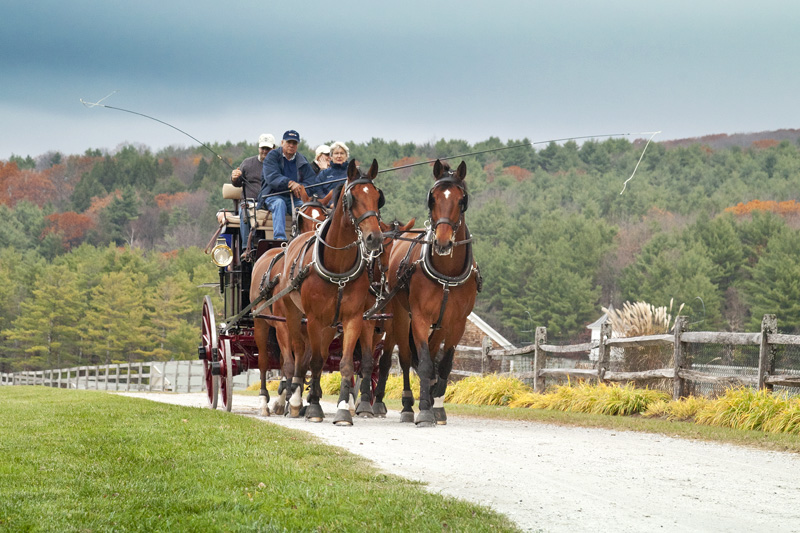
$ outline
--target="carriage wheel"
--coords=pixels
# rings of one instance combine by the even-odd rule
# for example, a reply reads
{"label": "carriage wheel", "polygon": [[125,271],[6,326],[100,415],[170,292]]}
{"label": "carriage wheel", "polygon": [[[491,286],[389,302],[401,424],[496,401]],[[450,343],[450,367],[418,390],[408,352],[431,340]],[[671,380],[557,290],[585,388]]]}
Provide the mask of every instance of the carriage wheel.
{"label": "carriage wheel", "polygon": [[224,339],[220,344],[219,350],[220,372],[219,379],[223,405],[226,411],[230,412],[232,408],[233,376],[233,365],[230,342],[230,339]]}
{"label": "carriage wheel", "polygon": [[204,359],[203,357],[205,383],[207,392],[210,409],[216,409],[218,401],[219,377],[213,375],[212,368],[214,362],[217,358],[218,346],[218,340],[213,305],[209,296],[205,296],[203,302],[201,344],[204,350]]}

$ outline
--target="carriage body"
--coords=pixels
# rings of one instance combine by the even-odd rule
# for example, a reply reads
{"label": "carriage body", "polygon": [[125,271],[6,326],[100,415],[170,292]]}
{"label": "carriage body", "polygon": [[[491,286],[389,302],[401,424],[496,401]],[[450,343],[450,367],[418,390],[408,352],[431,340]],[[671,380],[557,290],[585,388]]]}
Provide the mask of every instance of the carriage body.
{"label": "carriage body", "polygon": [[[254,318],[249,311],[245,312],[249,305],[252,269],[256,260],[269,250],[283,245],[284,241],[273,239],[272,214],[264,209],[256,212],[256,243],[253,261],[241,260],[246,247],[240,236],[239,203],[241,199],[241,188],[226,183],[223,187],[223,198],[233,200],[233,210],[223,209],[216,214],[220,229],[212,240],[215,251],[227,247],[225,254],[230,254],[230,263],[219,267],[219,283],[214,285],[222,296],[222,312],[217,316],[210,295],[204,298],[202,313],[201,342],[198,348],[198,358],[204,362],[204,375],[210,408],[215,409],[221,395],[223,407],[230,412],[232,403],[233,377],[258,367],[258,353],[254,333]],[[329,354],[323,370],[329,372],[338,371],[342,353],[341,343],[338,335],[329,346]],[[270,342],[268,356],[269,370],[280,370],[280,350],[276,343]],[[373,357],[377,359],[382,352],[383,345],[381,341],[373,350]],[[266,315],[273,321],[286,321],[282,316]],[[286,228],[292,228],[292,217],[287,215]],[[378,383],[377,363],[372,385]],[[360,361],[355,361],[356,367],[360,368]]]}

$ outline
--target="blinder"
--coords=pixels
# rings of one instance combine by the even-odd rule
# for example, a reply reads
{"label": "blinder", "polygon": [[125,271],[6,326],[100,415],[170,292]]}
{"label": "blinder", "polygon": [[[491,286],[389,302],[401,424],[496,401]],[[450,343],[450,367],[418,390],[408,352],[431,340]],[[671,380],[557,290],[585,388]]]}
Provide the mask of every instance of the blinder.
{"label": "blinder", "polygon": [[[365,183],[372,183],[372,180],[364,179],[360,179],[353,182],[348,186],[344,192],[344,195],[342,199],[344,208],[349,211],[353,208],[354,199],[351,190],[356,184]],[[385,198],[384,194],[382,190],[376,187],[379,193],[378,205],[378,209],[384,208],[385,203]]]}

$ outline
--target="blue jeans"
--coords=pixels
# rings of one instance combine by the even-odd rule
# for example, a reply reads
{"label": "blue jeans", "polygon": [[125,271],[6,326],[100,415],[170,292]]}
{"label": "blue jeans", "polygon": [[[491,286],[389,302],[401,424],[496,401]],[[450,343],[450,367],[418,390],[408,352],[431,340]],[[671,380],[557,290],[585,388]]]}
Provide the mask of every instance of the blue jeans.
{"label": "blue jeans", "polygon": [[273,238],[277,240],[287,240],[286,234],[285,221],[286,213],[290,208],[288,195],[282,195],[278,196],[274,196],[263,199],[261,205],[272,213],[273,221]]}
{"label": "blue jeans", "polygon": [[247,209],[247,203],[243,199],[240,203],[239,212],[240,222],[241,250],[246,250],[247,242],[251,229],[250,222],[250,215],[254,215],[254,209]]}

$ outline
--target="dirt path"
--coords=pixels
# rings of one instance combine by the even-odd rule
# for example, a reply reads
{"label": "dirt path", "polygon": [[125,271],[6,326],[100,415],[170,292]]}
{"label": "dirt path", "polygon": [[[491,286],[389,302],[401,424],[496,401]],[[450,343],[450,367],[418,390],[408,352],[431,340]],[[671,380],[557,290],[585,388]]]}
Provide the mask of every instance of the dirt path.
{"label": "dirt path", "polygon": [[[339,446],[369,458],[386,471],[428,483],[428,489],[487,505],[509,516],[527,531],[570,532],[608,530],[622,532],[662,531],[693,532],[769,531],[800,532],[800,457],[792,454],[691,441],[649,434],[574,427],[563,427],[531,422],[493,421],[451,416],[447,426],[425,429],[399,423],[399,414],[393,413],[386,419],[356,419],[354,427],[338,427],[330,423],[336,410],[334,404],[322,404],[327,420],[320,424],[274,416],[263,420],[312,433],[327,443]],[[198,407],[206,407],[205,394],[166,394],[130,393],[126,395]],[[256,416],[257,397],[234,396],[234,413]]]}

